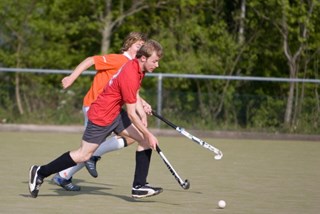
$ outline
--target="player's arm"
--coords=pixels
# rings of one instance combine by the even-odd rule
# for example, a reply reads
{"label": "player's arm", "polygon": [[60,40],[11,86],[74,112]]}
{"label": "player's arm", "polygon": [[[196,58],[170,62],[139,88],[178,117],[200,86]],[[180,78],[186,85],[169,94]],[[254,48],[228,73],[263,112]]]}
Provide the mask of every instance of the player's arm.
{"label": "player's arm", "polygon": [[147,123],[147,116],[145,111],[144,110],[142,102],[142,99],[139,94],[139,90],[137,93],[137,97],[136,110],[138,114],[139,115],[141,120],[145,127],[146,125],[146,128],[148,124]]}
{"label": "player's arm", "polygon": [[[145,139],[149,142],[149,146],[153,149],[155,149],[158,142],[154,135],[144,126],[138,114],[137,115],[136,107],[137,103],[133,103],[131,104],[127,103],[125,104],[126,106],[127,112],[130,119],[134,125],[143,135]],[[136,101],[139,102],[139,101],[140,100]]]}
{"label": "player's arm", "polygon": [[93,57],[88,57],[79,64],[71,74],[67,76],[62,79],[62,85],[64,89],[65,89],[71,86],[76,79],[77,79],[79,75],[93,65],[94,65],[94,61]]}

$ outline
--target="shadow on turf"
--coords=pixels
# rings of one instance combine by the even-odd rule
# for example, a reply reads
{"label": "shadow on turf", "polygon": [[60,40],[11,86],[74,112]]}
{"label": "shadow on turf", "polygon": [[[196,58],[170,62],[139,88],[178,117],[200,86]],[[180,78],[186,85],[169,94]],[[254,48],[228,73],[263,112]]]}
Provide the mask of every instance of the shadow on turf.
{"label": "shadow on turf", "polygon": [[[106,184],[107,183],[88,182],[84,180],[80,179],[73,179],[73,184],[84,183],[96,185],[100,185],[98,186],[85,186],[81,185],[81,190],[79,191],[67,191],[63,189],[64,188],[58,186],[51,180],[47,180],[45,181],[45,185],[49,185],[55,187],[50,189],[55,193],[51,194],[41,194],[41,188],[40,191],[39,196],[42,197],[61,197],[68,196],[66,197],[81,195],[93,195],[110,196],[118,198],[128,202],[136,202],[134,203],[140,202],[147,203],[157,202],[159,201],[150,200],[150,198],[147,199],[149,200],[137,199],[133,199],[132,197],[124,195],[119,195],[106,192],[106,190],[110,190],[114,188],[111,187],[115,187],[118,185]],[[186,191],[186,190],[169,189],[166,189],[166,191],[178,192],[182,192]],[[23,197],[32,198],[29,194],[18,194]],[[203,193],[199,192],[187,190],[188,191],[190,193],[197,194],[201,194]],[[29,182],[21,182],[26,184]]]}
{"label": "shadow on turf", "polygon": [[[66,196],[71,197],[69,196],[86,195],[93,195],[110,196],[119,198],[128,202],[148,202],[148,203],[152,202],[156,202],[157,201],[150,200],[146,201],[134,199],[131,197],[125,195],[121,195],[113,194],[105,192],[105,190],[110,190],[113,188],[110,188],[117,185],[112,185],[103,183],[85,182],[91,184],[108,186],[110,187],[92,186],[81,186],[81,191],[67,191],[62,188],[63,187],[59,187],[51,180],[47,180],[49,181],[45,181],[45,185],[50,184],[48,185],[53,185],[57,188],[52,188],[52,191],[56,194],[41,194],[41,188],[39,193],[39,197],[62,197]],[[73,179],[73,184],[77,184],[85,181],[83,180],[77,179]],[[28,194],[19,194],[20,196],[28,198],[33,198]],[[26,184],[29,182],[21,182]]]}

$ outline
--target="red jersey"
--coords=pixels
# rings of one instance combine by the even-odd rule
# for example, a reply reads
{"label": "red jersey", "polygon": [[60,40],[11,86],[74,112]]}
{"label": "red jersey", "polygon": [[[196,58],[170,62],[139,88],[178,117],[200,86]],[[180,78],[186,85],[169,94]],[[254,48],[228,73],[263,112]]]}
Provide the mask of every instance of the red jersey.
{"label": "red jersey", "polygon": [[129,104],[137,102],[137,92],[141,85],[142,80],[146,74],[141,71],[139,66],[138,59],[134,59],[127,62],[122,68],[109,82],[105,87],[102,93],[100,93],[96,100],[92,103],[88,112],[88,119],[95,124],[101,126],[106,126],[111,124],[120,113],[122,107],[125,103],[129,103]]}
{"label": "red jersey", "polygon": [[130,60],[123,54],[109,54],[107,55],[98,55],[93,57],[95,66],[95,70],[97,70],[97,73],[95,75],[91,86],[83,100],[83,106],[90,106],[93,101],[94,101],[103,90],[104,87],[113,76],[113,75],[117,73],[121,67],[122,66],[127,62]]}

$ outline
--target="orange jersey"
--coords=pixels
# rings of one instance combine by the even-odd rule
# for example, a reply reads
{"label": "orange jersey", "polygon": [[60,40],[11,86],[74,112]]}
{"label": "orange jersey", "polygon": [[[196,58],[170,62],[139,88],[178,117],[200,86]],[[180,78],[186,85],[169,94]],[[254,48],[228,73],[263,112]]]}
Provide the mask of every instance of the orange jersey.
{"label": "orange jersey", "polygon": [[117,73],[120,68],[129,60],[125,55],[121,54],[107,54],[109,55],[95,56],[93,57],[95,66],[95,68],[97,72],[94,77],[93,81],[89,90],[85,96],[83,102],[83,106],[90,106],[93,101],[95,101],[98,96],[103,90],[105,86],[113,76],[113,75]]}

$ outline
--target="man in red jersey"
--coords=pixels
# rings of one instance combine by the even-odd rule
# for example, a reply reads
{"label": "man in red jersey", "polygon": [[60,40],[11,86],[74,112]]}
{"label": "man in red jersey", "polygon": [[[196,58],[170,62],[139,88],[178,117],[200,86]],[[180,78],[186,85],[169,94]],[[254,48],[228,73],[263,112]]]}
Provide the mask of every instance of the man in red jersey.
{"label": "man in red jersey", "polygon": [[[88,121],[87,112],[89,109],[92,102],[95,101],[98,96],[103,90],[105,86],[109,81],[119,70],[124,64],[130,60],[135,58],[137,52],[147,39],[144,34],[137,32],[131,32],[124,40],[121,50],[121,54],[113,54],[97,55],[88,57],[80,63],[70,75],[68,75],[62,79],[62,84],[64,89],[69,88],[82,73],[90,67],[94,65],[96,71],[97,71],[94,77],[90,88],[84,98],[83,101],[84,125],[86,126]],[[112,135],[103,141],[90,159],[84,163],[79,163],[75,166],[69,168],[57,173],[52,179],[53,182],[68,191],[80,191],[80,186],[76,185],[72,182],[72,177],[85,166],[90,174],[95,177],[99,176],[96,169],[96,163],[104,154],[121,149],[133,144],[135,141],[129,138],[124,138],[116,135]],[[151,108],[149,104],[142,100],[146,109]],[[146,118],[146,115],[140,116]]]}
{"label": "man in red jersey", "polygon": [[[152,187],[147,185],[146,181],[148,174],[152,150],[155,149],[158,142],[157,138],[149,131],[140,117],[144,112],[139,93],[140,86],[146,72],[151,72],[159,66],[159,61],[162,56],[162,48],[160,44],[153,40],[148,40],[136,54],[136,58],[126,63],[118,73],[111,79],[97,99],[92,103],[88,112],[88,123],[82,138],[82,143],[79,149],[67,152],[51,162],[45,165],[39,166],[34,165],[30,167],[29,176],[29,190],[32,197],[37,197],[39,189],[45,178],[55,173],[83,162],[87,161],[102,142],[108,136],[113,132],[119,135],[132,138],[138,142],[136,154],[136,164],[134,178],[132,186],[132,197],[137,198],[149,197],[160,193],[164,190],[159,187]],[[126,106],[126,111],[121,107]]]}

